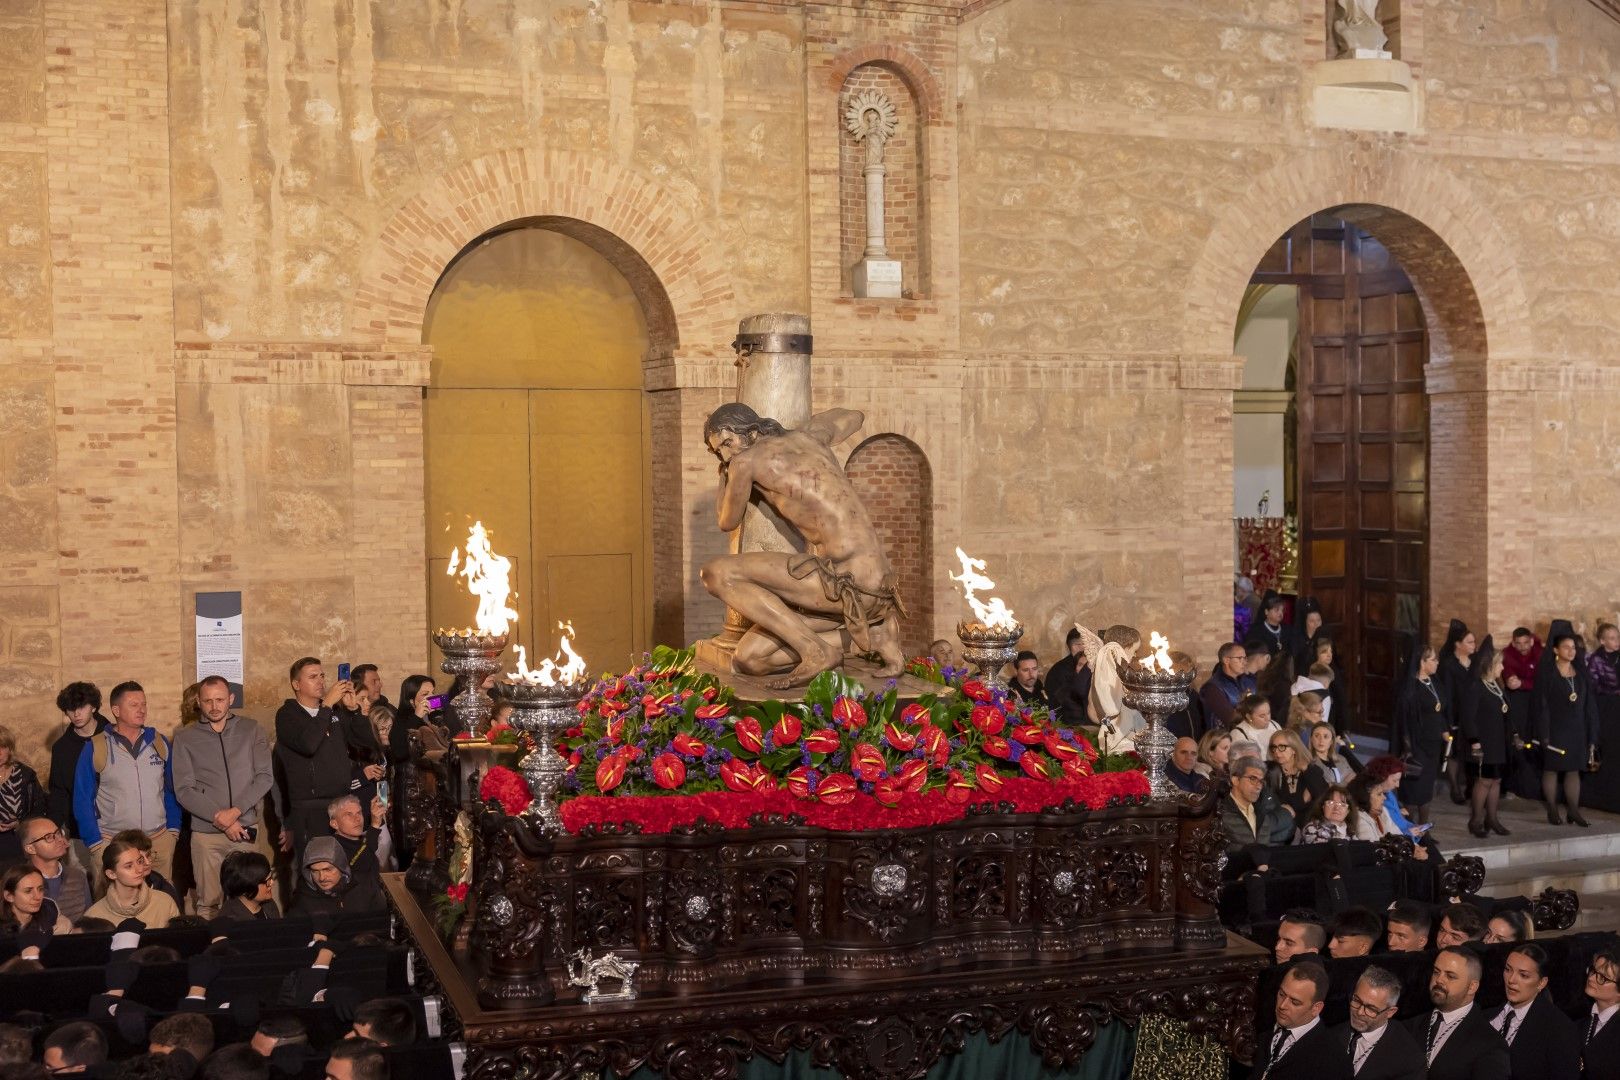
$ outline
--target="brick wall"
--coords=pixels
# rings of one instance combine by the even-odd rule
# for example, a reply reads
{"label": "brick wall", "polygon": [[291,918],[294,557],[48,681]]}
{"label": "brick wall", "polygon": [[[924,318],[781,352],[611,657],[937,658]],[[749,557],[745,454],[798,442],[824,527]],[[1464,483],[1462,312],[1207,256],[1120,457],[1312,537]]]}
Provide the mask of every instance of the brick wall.
{"label": "brick wall", "polygon": [[885,186],[884,204],[885,246],[889,256],[902,262],[902,294],[912,296],[927,293],[924,233],[925,214],[919,111],[911,88],[898,70],[875,61],[856,68],[845,81],[839,100],[839,195],[841,234],[841,287],[844,294],[852,294],[852,267],[864,254],[868,228],[863,170],[867,154],[865,143],[857,141],[845,122],[845,111],[850,101],[863,91],[878,91],[895,105],[896,131],[884,148]]}
{"label": "brick wall", "polygon": [[928,461],[916,444],[898,435],[883,434],[872,437],[856,448],[847,462],[846,471],[865,504],[891,562],[900,596],[908,613],[902,632],[902,643],[909,656],[925,652],[932,638],[933,609],[930,576],[933,571],[933,513],[932,479]]}

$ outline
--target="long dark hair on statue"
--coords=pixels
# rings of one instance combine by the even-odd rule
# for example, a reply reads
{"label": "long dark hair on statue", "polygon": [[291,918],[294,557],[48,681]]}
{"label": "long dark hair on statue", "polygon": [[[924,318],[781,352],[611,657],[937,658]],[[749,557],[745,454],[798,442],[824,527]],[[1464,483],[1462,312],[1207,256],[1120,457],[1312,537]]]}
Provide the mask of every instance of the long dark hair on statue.
{"label": "long dark hair on statue", "polygon": [[705,441],[718,432],[727,431],[742,435],[780,436],[786,433],[786,429],[774,418],[760,416],[750,407],[738,401],[719,406],[711,413],[705,423],[704,430]]}

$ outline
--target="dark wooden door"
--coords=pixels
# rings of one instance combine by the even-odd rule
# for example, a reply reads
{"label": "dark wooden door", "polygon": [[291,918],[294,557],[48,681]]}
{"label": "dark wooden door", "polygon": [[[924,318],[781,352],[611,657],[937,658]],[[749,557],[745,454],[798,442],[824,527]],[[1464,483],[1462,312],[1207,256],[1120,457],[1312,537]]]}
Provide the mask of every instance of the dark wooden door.
{"label": "dark wooden door", "polygon": [[1408,279],[1384,248],[1369,235],[1337,219],[1319,215],[1293,230],[1268,262],[1276,268],[1285,254],[1288,271],[1257,274],[1256,282],[1286,279],[1299,287],[1298,375],[1298,458],[1302,593],[1319,599],[1360,730],[1380,735],[1387,730],[1395,685],[1415,643],[1425,639],[1427,576],[1427,408],[1422,375],[1428,349],[1420,305]]}

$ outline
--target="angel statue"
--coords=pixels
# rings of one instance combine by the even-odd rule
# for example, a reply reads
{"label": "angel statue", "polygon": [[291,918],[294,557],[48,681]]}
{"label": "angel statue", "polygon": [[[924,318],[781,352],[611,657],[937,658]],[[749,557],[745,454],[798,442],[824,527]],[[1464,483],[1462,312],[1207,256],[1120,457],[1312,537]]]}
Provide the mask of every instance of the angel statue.
{"label": "angel statue", "polygon": [[1092,631],[1076,623],[1093,675],[1088,714],[1099,725],[1098,748],[1103,753],[1125,752],[1133,749],[1135,735],[1148,727],[1141,713],[1123,704],[1124,688],[1118,672],[1119,665],[1134,660],[1141,644],[1141,635],[1135,628],[1117,624],[1108,628],[1100,638]]}

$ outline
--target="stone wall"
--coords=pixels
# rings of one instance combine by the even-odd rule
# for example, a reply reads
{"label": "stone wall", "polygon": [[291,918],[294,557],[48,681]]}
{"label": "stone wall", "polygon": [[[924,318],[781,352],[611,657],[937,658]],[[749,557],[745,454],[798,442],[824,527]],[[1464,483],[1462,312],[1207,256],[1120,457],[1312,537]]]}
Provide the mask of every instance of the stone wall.
{"label": "stone wall", "polygon": [[[588,231],[643,296],[654,344],[644,369],[653,429],[655,626],[684,641],[714,631],[721,614],[690,571],[725,545],[713,524],[714,463],[698,439],[703,418],[735,385],[729,339],[742,314],[779,309],[809,312],[816,337],[817,403],[865,410],[863,438],[895,433],[920,447],[932,473],[932,635],[950,630],[961,604],[946,576],[957,543],[986,559],[1043,657],[1057,656],[1070,621],[1134,621],[1207,654],[1228,618],[1233,321],[1250,271],[1274,238],[1311,212],[1334,207],[1381,239],[1413,277],[1431,320],[1434,621],[1456,613],[1494,632],[1568,612],[1590,619],[1620,607],[1620,575],[1604,557],[1603,525],[1615,518],[1620,371],[1620,129],[1615,92],[1620,26],[1577,0],[1429,0],[1401,5],[1400,47],[1420,102],[1417,136],[1344,132],[1315,125],[1309,75],[1326,53],[1326,5],[1317,0],[1205,4],[1184,0],[880,0],[852,7],[785,0],[549,0],[444,6],[313,0],[298,11],[244,0],[24,0],[0,10],[0,336],[0,668],[13,688],[0,709],[35,758],[53,727],[52,692],[67,677],[143,679],[162,723],[190,677],[190,596],[199,589],[242,588],[247,610],[249,703],[263,710],[282,697],[287,662],[305,650],[380,664],[389,682],[424,663],[421,408],[432,359],[420,343],[423,306],[445,264],[488,229],[529,216]],[[915,112],[917,267],[911,295],[891,302],[848,297],[839,96],[853,72],[871,65],[905,86]]]}
{"label": "stone wall", "polygon": [[928,576],[933,572],[932,530],[933,520],[932,480],[928,462],[918,447],[897,435],[878,435],[859,444],[846,463],[847,474],[866,506],[892,566],[896,589],[906,610],[901,642],[909,657],[925,653],[932,640],[933,598]]}

